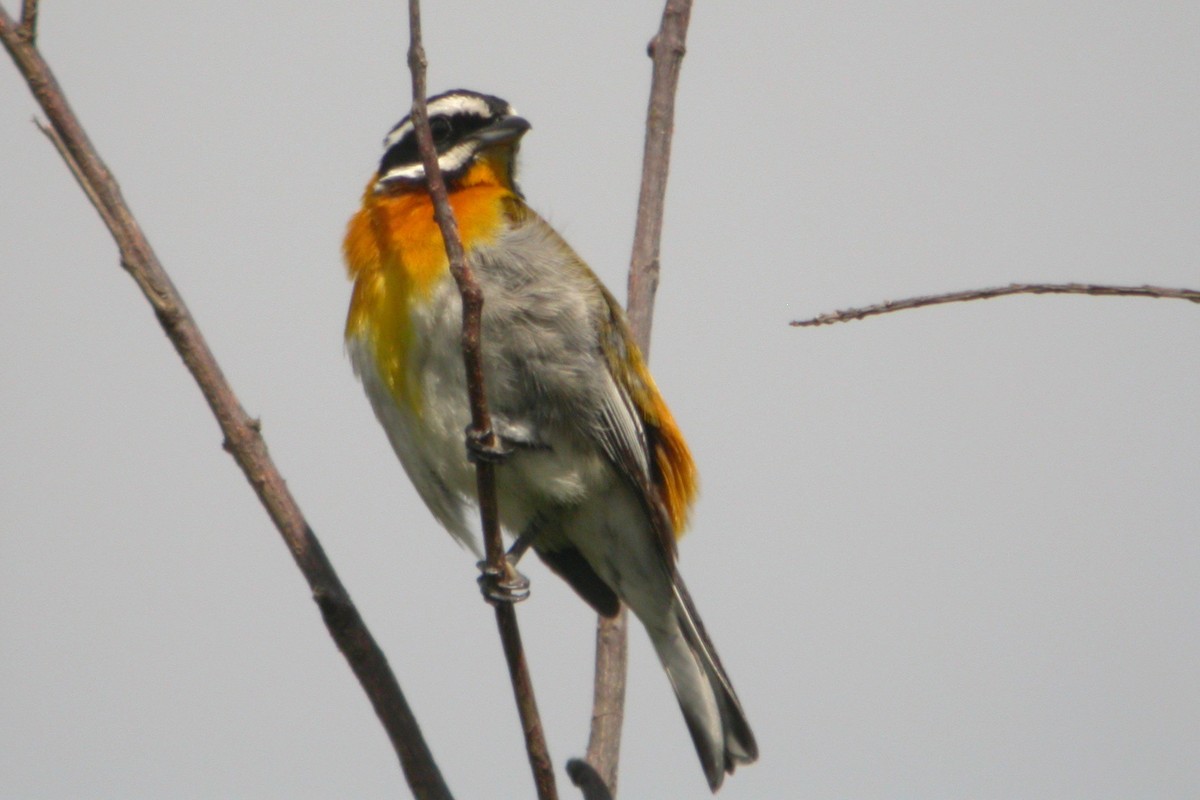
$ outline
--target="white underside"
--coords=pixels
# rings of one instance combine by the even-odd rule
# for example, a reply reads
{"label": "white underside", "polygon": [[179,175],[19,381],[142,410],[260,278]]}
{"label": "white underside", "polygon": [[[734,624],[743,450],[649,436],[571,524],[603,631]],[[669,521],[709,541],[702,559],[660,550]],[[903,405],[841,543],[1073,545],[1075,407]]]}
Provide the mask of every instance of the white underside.
{"label": "white underside", "polygon": [[[475,467],[466,459],[465,434],[470,418],[464,369],[459,344],[460,309],[456,286],[449,278],[433,291],[432,301],[413,311],[414,345],[408,356],[411,383],[419,397],[419,412],[397,401],[380,373],[372,344],[365,337],[347,339],[347,353],[405,471],[431,512],[457,540],[478,554],[482,548],[466,511],[477,501]],[[533,430],[529,420],[507,418],[502,410],[517,405],[508,398],[520,381],[514,379],[501,360],[490,364],[486,389],[493,412],[493,427],[508,441],[537,440],[539,445],[528,447],[514,446],[514,452],[497,472],[501,522],[510,534],[517,535],[539,510],[551,505],[556,508],[586,506],[586,499],[604,499],[621,478],[596,445],[550,430]]]}

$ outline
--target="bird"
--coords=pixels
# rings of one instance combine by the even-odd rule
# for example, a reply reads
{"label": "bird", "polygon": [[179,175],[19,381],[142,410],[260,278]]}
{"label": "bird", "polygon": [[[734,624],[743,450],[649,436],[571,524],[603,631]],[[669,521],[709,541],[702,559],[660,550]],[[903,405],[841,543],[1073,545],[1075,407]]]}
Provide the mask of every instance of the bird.
{"label": "bird", "polygon": [[427,99],[429,125],[466,256],[482,292],[481,343],[484,384],[498,446],[489,454],[469,451],[463,435],[471,420],[461,346],[461,301],[435,217],[411,114],[394,126],[384,140],[381,160],[347,226],[343,249],[352,289],[344,336],[348,357],[405,472],[431,513],[456,540],[480,556],[479,541],[467,523],[467,512],[477,501],[474,459],[495,458],[499,520],[507,533],[529,548],[600,615],[613,617],[624,602],[643,625],[673,688],[712,792],[736,766],[756,761],[759,749],[740,702],[677,569],[677,544],[697,492],[697,472],[687,444],[653,380],[619,303],[562,237],[528,205],[516,181],[519,145],[532,125],[500,97],[458,88]]}

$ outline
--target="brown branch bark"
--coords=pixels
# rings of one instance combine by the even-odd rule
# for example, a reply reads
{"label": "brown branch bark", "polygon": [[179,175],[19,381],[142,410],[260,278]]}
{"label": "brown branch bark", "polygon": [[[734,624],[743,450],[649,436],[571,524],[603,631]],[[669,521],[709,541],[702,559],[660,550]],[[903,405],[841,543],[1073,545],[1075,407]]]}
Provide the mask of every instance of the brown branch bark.
{"label": "brown branch bark", "polygon": [[592,715],[588,745],[585,759],[572,759],[567,766],[571,779],[586,800],[611,800],[616,794],[625,697],[628,648],[628,611],[623,605],[618,614],[611,618],[598,616],[596,631],[596,649]]}
{"label": "brown branch bark", "polygon": [[38,0],[23,0],[20,23],[18,29],[18,33],[24,40],[30,44],[36,43],[38,8]]}
{"label": "brown branch bark", "polygon": [[[426,185],[434,204],[436,219],[442,234],[451,270],[462,297],[462,346],[472,418],[472,429],[467,436],[484,448],[496,448],[498,442],[491,425],[484,384],[481,349],[481,315],[484,298],[471,268],[466,262],[455,218],[452,211],[429,127],[426,105],[426,57],[422,43],[419,0],[409,0],[410,45],[408,55],[413,97],[412,116],[426,176]],[[556,782],[512,603],[499,601],[493,604],[524,734],[527,752],[539,800],[557,800]],[[495,464],[480,458],[476,463],[477,489],[486,556],[485,577],[499,578],[508,572],[499,524],[495,480]]]}
{"label": "brown branch bark", "polygon": [[638,214],[629,274],[627,312],[635,337],[644,355],[648,358],[652,323],[653,308],[659,280],[661,238],[674,118],[675,99],[691,13],[691,0],[667,0],[659,30],[647,47],[653,63],[652,83],[647,115],[642,178],[638,207]]}
{"label": "brown branch bark", "polygon": [[[649,355],[654,302],[659,281],[661,236],[674,121],[674,106],[692,5],[691,0],[666,0],[659,31],[649,42],[648,54],[652,60],[652,81],[647,114],[642,176],[635,233],[629,270],[627,312],[634,336],[646,359]],[[599,617],[596,632],[596,653],[592,719],[585,761],[573,760],[567,766],[574,783],[587,800],[606,800],[616,796],[620,748],[624,709],[628,643],[628,613],[624,606],[615,618]]]}
{"label": "brown branch bark", "polygon": [[811,327],[855,320],[902,310],[949,303],[988,299],[1017,294],[1080,294],[1102,296],[1127,296],[1180,299],[1200,304],[1200,290],[1167,288],[1146,285],[1140,286],[1120,286],[1076,283],[1062,284],[1014,284],[1005,286],[914,297],[896,301],[889,301],[873,305],[837,311],[790,323],[794,327]]}
{"label": "brown branch bark", "polygon": [[102,218],[118,246],[121,264],[146,296],[166,333],[200,388],[225,437],[224,446],[242,470],[284,540],[309,585],[330,632],[370,700],[393,745],[414,795],[423,800],[447,800],[451,797],[393,673],[268,454],[258,421],[249,417],[234,394],[184,302],[157,257],[111,175],[68,104],[50,68],[35,47],[36,2],[26,1],[19,27],[0,6],[0,39],[50,122],[50,127],[43,127]]}

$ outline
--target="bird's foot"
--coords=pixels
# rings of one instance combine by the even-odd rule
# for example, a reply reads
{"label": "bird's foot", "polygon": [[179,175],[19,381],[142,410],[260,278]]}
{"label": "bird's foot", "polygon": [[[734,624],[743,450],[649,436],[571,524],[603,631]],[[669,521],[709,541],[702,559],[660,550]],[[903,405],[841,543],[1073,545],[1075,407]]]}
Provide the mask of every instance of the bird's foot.
{"label": "bird's foot", "polygon": [[526,600],[530,594],[530,581],[513,567],[506,559],[503,568],[498,570],[489,567],[486,561],[479,562],[478,566],[482,574],[477,580],[484,598],[493,605],[504,603],[512,604]]}
{"label": "bird's foot", "polygon": [[500,437],[491,430],[483,430],[477,429],[473,426],[468,426],[465,431],[466,437],[465,441],[468,460],[473,463],[488,463],[497,465],[505,462],[513,450],[504,445]]}

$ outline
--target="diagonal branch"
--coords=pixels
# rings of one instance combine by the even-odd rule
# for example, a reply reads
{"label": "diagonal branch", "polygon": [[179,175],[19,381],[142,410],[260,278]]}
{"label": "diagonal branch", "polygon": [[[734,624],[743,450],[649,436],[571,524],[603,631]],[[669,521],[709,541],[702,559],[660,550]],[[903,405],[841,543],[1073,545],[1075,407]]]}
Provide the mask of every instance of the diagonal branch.
{"label": "diagonal branch", "polygon": [[[628,284],[628,314],[634,337],[648,359],[654,302],[659,280],[660,264],[659,257],[674,118],[674,106],[691,10],[691,0],[666,0],[659,31],[650,42],[647,51],[652,60],[652,81],[647,113],[642,178]],[[614,618],[598,617],[592,721],[585,760],[574,759],[567,765],[573,781],[587,800],[607,800],[616,795],[620,746],[624,711],[628,637],[628,613],[624,606]]]}
{"label": "diagonal branch", "polygon": [[[485,393],[481,349],[481,317],[483,297],[470,265],[466,263],[456,220],[452,212],[429,126],[426,104],[426,73],[427,61],[422,43],[419,0],[409,0],[410,44],[408,62],[412,77],[412,116],[429,192],[434,203],[436,219],[442,234],[449,264],[462,298],[462,346],[472,418],[469,439],[486,449],[496,449],[498,442],[492,427]],[[525,737],[527,753],[540,800],[558,800],[554,774],[512,602],[496,601],[493,605]],[[494,464],[484,459],[476,459],[477,491],[486,552],[485,577],[506,574],[507,564],[499,527]]]}
{"label": "diagonal branch", "polygon": [[50,122],[50,127],[39,126],[47,133],[104,221],[119,248],[121,263],[148,299],[165,332],[196,381],[225,436],[224,446],[241,468],[283,538],[312,591],[328,629],[367,694],[394,747],[415,796],[424,800],[450,800],[450,795],[394,675],[267,452],[258,421],[249,418],[233,392],[190,313],[125,202],[119,188],[72,111],[50,69],[34,45],[36,3],[26,0],[23,21],[19,27],[0,6],[0,38]]}
{"label": "diagonal branch", "polygon": [[949,303],[987,299],[1018,294],[1080,294],[1102,296],[1127,296],[1180,299],[1200,304],[1200,290],[1167,288],[1146,285],[1140,286],[1121,286],[1073,283],[1065,284],[1013,284],[1004,286],[934,295],[919,296],[896,301],[889,301],[873,305],[837,311],[790,323],[793,327],[812,327],[855,320],[902,310]]}

